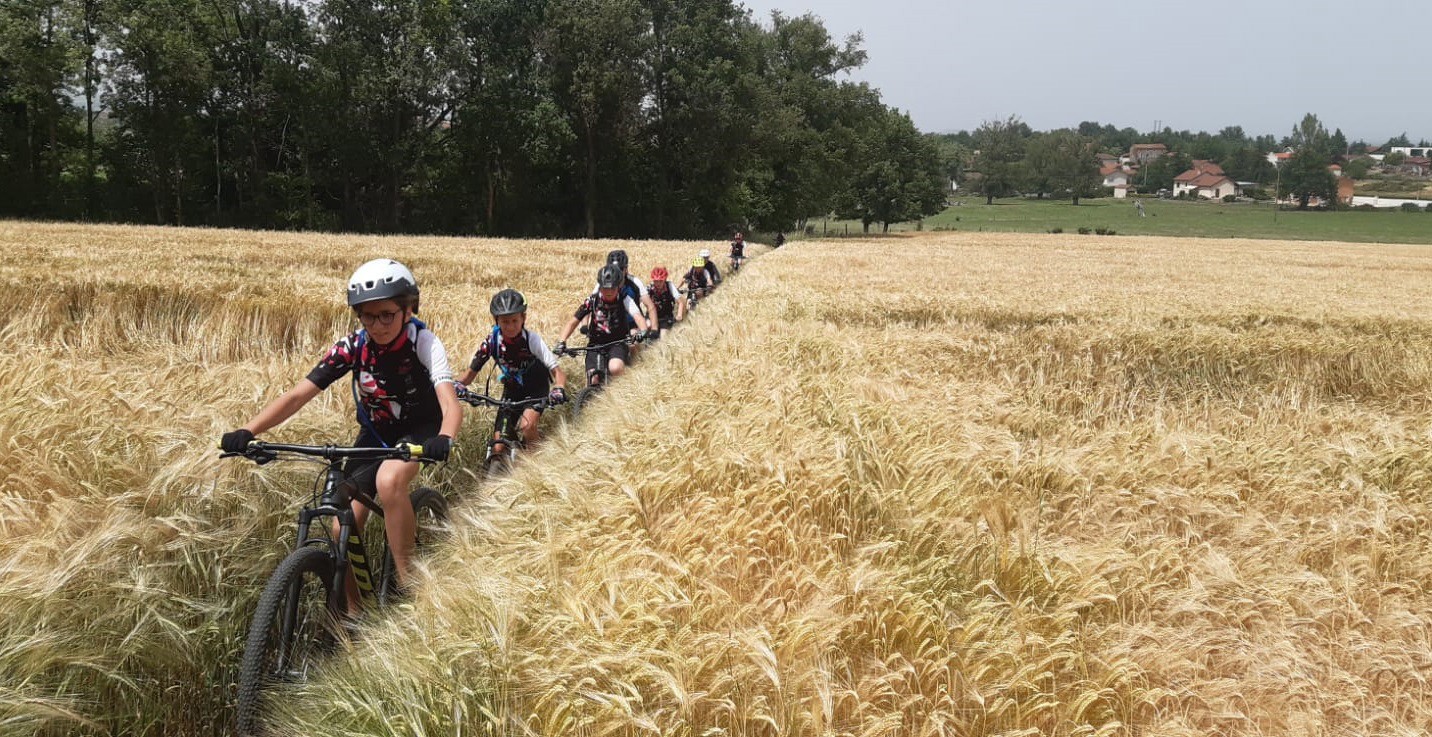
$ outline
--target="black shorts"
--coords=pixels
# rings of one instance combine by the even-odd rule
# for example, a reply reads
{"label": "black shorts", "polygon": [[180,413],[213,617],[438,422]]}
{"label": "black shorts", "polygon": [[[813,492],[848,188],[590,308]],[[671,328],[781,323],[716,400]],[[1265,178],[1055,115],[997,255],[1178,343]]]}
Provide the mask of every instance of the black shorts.
{"label": "black shorts", "polygon": [[[387,447],[392,447],[405,443],[420,444],[429,439],[438,435],[441,426],[439,421],[420,425],[408,431],[385,438],[366,428],[362,429],[353,443],[354,447],[384,447],[385,442]],[[385,461],[375,461],[363,460],[345,462],[343,469],[349,480],[359,489],[376,498],[376,477],[379,467]]]}
{"label": "black shorts", "polygon": [[[539,362],[536,366],[539,370],[530,370],[524,373],[521,385],[515,381],[503,382],[503,400],[517,401],[546,398],[550,390],[550,373]],[[529,408],[541,414],[545,408],[538,406],[499,410],[494,423],[494,428],[505,415],[510,423],[510,427],[515,429],[522,414]]]}
{"label": "black shorts", "polygon": [[[618,359],[624,362],[629,362],[629,346],[625,343],[619,343],[598,351],[590,351],[586,353],[586,370],[589,374],[600,371],[606,371],[606,366],[602,359]],[[599,343],[610,341],[600,341]]]}

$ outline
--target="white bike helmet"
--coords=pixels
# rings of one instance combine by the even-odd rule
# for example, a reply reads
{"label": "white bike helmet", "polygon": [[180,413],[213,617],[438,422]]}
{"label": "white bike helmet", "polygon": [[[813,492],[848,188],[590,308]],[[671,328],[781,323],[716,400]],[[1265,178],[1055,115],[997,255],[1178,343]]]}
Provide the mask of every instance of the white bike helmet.
{"label": "white bike helmet", "polygon": [[375,259],[361,265],[349,279],[347,294],[347,303],[352,308],[364,303],[389,299],[401,300],[408,298],[413,311],[417,313],[419,292],[417,281],[410,270],[398,261],[390,259]]}
{"label": "white bike helmet", "polygon": [[698,255],[703,259],[709,259],[711,256],[711,249],[702,249]]}

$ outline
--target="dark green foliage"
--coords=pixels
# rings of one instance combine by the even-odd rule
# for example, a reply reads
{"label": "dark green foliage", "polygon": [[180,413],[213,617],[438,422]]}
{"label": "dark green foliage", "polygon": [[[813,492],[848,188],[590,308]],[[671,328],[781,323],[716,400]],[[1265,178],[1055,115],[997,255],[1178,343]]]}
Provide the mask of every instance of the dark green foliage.
{"label": "dark green foliage", "polygon": [[1070,197],[1075,206],[1081,197],[1090,197],[1100,193],[1102,186],[1096,155],[1098,146],[1093,139],[1068,130],[1058,130],[1047,134],[1038,134],[1031,138],[1026,145],[1026,170],[1030,189],[1041,197],[1048,193],[1057,198]]}
{"label": "dark green foliage", "polygon": [[1027,174],[1024,160],[1028,138],[1032,135],[1032,130],[1015,115],[1003,121],[988,121],[974,132],[974,144],[978,152],[972,167],[979,173],[978,189],[986,198],[987,204],[991,204],[994,198],[1007,196],[1018,192],[1025,182]]}
{"label": "dark green foliage", "polygon": [[732,0],[475,0],[463,3],[251,0],[13,0],[0,5],[0,216],[75,217],[140,222],[393,232],[433,232],[529,235],[708,236],[739,228],[794,229],[844,203],[883,223],[933,212],[965,158],[925,138],[868,88],[839,78],[866,60],[857,36],[837,42],[815,17],[774,14],[765,28]]}
{"label": "dark green foliage", "polygon": [[1150,162],[1141,168],[1134,181],[1139,190],[1144,193],[1154,193],[1162,189],[1172,190],[1175,178],[1192,167],[1192,158],[1181,151],[1174,151]]}
{"label": "dark green foliage", "polygon": [[1336,201],[1337,185],[1335,176],[1328,170],[1329,160],[1327,155],[1319,146],[1311,145],[1298,151],[1282,165],[1280,175],[1279,196],[1291,196],[1299,200],[1299,209],[1306,209],[1312,197],[1317,197],[1328,204]]}

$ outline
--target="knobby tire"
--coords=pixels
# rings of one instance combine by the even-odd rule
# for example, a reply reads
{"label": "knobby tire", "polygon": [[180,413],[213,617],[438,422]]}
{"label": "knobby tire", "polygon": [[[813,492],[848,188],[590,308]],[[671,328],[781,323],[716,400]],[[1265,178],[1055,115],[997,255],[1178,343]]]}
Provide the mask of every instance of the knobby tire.
{"label": "knobby tire", "polygon": [[[327,550],[316,547],[304,547],[293,551],[281,562],[269,579],[259,600],[249,631],[239,675],[237,702],[237,733],[243,737],[260,734],[264,698],[280,683],[303,681],[316,660],[336,643],[334,599],[335,580],[333,562]],[[294,616],[294,629],[286,630],[285,621]]]}

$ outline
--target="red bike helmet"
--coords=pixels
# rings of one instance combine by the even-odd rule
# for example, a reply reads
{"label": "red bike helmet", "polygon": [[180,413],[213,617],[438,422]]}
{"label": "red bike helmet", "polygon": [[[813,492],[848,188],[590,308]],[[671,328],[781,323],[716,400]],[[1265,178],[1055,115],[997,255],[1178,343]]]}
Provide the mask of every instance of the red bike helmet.
{"label": "red bike helmet", "polygon": [[669,275],[668,271],[665,267],[659,266],[652,270],[649,278],[653,281],[664,281],[668,279]]}

